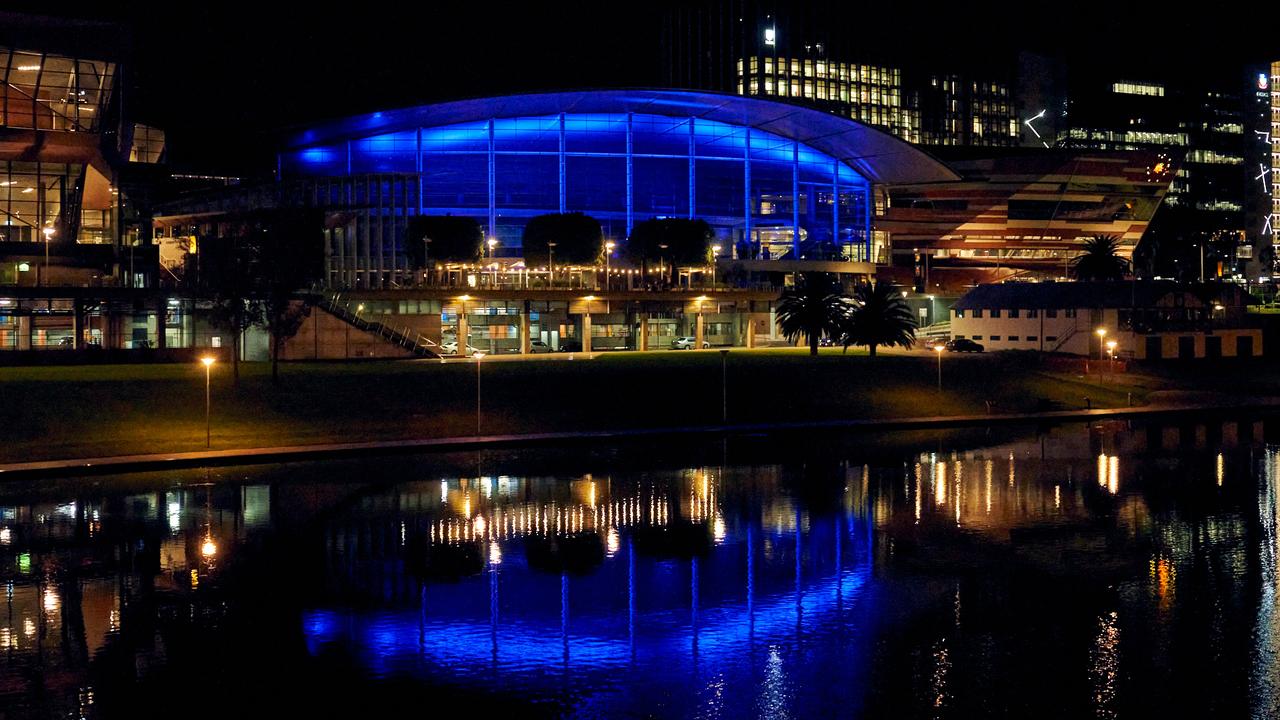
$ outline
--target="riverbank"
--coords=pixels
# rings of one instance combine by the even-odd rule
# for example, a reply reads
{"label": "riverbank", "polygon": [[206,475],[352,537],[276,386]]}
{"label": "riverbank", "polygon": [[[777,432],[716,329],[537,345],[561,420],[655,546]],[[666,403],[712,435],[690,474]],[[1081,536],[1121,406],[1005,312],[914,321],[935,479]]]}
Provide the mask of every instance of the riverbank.
{"label": "riverbank", "polygon": [[[732,351],[725,359],[717,352],[633,354],[485,364],[480,370],[481,429],[476,428],[476,371],[475,362],[402,361],[287,365],[279,387],[272,385],[267,365],[244,364],[239,386],[233,386],[229,367],[215,366],[212,378],[211,450],[233,451],[327,444],[416,442],[446,438],[634,431],[731,425],[762,425],[969,417],[1141,406],[1165,393],[1200,389],[1181,377],[1141,375],[1085,376],[1047,372],[1021,356],[946,356],[942,358],[943,391],[937,391],[937,358],[891,354],[875,357],[832,349],[813,359],[801,351]],[[205,451],[204,372],[198,365],[0,368],[0,422],[7,429],[0,464]]]}

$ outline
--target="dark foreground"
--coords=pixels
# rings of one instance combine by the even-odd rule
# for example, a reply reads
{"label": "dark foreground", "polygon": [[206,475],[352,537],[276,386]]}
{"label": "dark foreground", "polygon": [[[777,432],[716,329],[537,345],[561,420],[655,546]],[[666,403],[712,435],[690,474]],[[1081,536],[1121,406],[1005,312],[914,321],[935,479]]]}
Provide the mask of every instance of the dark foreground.
{"label": "dark foreground", "polygon": [[935,433],[787,435],[575,449],[422,456],[0,485],[0,569],[8,591],[0,628],[0,714],[4,717],[311,717],[443,714],[600,717],[1271,717],[1280,711],[1280,628],[1277,525],[1280,421],[1251,417],[1180,425],[1103,424]]}

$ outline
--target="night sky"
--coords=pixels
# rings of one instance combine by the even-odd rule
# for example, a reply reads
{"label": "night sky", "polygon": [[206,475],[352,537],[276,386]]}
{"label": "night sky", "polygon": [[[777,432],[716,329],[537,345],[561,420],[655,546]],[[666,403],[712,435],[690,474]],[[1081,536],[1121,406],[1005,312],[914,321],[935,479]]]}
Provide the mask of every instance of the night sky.
{"label": "night sky", "polygon": [[[430,102],[508,92],[582,87],[657,86],[663,81],[660,46],[663,3],[504,3],[496,2],[350,3],[346,11],[328,11],[317,1],[298,8],[264,8],[268,3],[173,3],[63,9],[58,13],[125,22],[134,32],[133,113],[138,119],[167,129],[172,163],[179,165],[224,165],[230,172],[269,146],[269,132],[317,119]],[[1243,63],[1280,58],[1280,41],[1270,37],[1257,9],[1238,11],[1222,3],[1200,4],[1196,13],[1174,9],[1174,2],[1119,3],[890,3],[866,10],[867,44],[924,56],[961,59],[1018,49],[1070,54],[1076,63],[1133,68],[1134,74],[1235,72]],[[50,14],[48,5],[8,3],[8,9]]]}

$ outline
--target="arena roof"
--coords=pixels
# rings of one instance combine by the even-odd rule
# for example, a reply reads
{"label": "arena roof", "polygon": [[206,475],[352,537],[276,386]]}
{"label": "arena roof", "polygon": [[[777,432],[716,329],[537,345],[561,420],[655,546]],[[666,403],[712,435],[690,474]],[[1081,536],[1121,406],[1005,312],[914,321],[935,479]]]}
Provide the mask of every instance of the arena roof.
{"label": "arena roof", "polygon": [[700,118],[753,128],[796,141],[841,160],[872,182],[885,184],[945,182],[960,180],[958,175],[938,159],[896,137],[866,125],[817,110],[774,101],[713,92],[647,89],[643,90],[597,90],[503,96],[441,103],[361,115],[314,125],[289,137],[285,147],[294,148],[421,127],[434,127],[496,118],[545,116],[566,113],[602,114],[609,113],[631,113]]}

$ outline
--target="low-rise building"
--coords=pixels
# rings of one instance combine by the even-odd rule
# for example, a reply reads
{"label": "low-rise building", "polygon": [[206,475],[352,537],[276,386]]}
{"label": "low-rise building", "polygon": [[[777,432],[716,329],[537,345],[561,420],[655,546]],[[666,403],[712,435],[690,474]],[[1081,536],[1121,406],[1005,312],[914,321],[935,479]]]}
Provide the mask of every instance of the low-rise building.
{"label": "low-rise building", "polygon": [[1235,285],[1222,285],[1209,292],[1168,281],[1015,283],[980,285],[963,296],[951,309],[951,337],[974,340],[989,350],[1030,350],[1099,357],[1111,352],[1117,357],[1147,360],[1262,356],[1262,330],[1249,324],[1246,307],[1252,302],[1249,295]]}

